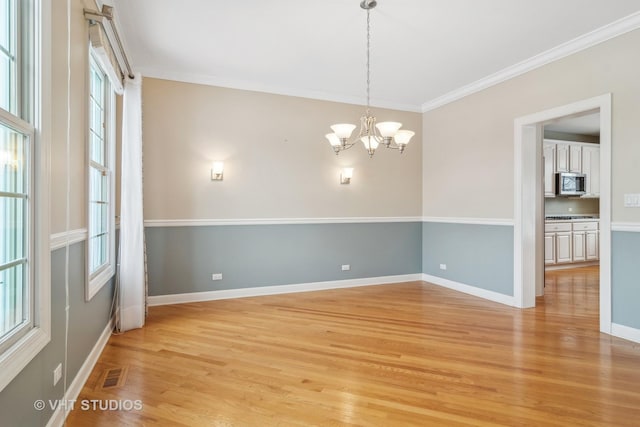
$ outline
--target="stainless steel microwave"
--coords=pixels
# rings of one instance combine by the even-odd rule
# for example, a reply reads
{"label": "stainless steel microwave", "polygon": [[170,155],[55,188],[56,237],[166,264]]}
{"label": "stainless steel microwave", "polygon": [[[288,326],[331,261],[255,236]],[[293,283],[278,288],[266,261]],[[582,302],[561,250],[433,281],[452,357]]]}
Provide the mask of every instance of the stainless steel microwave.
{"label": "stainless steel microwave", "polygon": [[586,174],[562,172],[556,174],[556,195],[561,196],[577,196],[584,195],[586,191]]}

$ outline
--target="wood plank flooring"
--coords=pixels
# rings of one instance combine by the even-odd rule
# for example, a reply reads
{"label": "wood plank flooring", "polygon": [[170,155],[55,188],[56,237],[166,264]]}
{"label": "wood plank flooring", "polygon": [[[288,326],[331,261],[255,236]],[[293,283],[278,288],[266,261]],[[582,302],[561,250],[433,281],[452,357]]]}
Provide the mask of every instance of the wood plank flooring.
{"label": "wood plank flooring", "polygon": [[[598,333],[598,267],[548,273],[545,298],[539,298],[537,309],[519,310],[420,282],[156,307],[151,308],[146,328],[112,337],[78,399],[115,400],[140,400],[144,409],[127,411],[73,410],[68,419],[67,426],[120,426],[131,425],[210,426],[640,426],[640,345]],[[125,384],[108,389],[100,388],[107,369],[121,367],[127,370]]]}

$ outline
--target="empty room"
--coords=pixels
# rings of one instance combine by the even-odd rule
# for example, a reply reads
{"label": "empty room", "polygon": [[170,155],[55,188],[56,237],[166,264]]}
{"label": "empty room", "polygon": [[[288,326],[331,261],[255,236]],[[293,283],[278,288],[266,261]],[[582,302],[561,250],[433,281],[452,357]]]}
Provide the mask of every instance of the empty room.
{"label": "empty room", "polygon": [[327,0],[322,2],[187,0],[0,0],[0,426],[143,426],[637,426],[640,419],[640,7],[637,0],[485,0]]}

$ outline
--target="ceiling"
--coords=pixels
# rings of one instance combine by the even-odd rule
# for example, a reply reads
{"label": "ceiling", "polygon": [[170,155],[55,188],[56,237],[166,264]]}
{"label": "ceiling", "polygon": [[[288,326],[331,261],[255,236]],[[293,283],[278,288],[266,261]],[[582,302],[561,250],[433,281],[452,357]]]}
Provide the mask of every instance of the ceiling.
{"label": "ceiling", "polygon": [[590,114],[562,118],[545,125],[543,129],[550,131],[559,132],[582,135],[599,136],[600,132],[600,115],[599,112]]}
{"label": "ceiling", "polygon": [[[122,38],[135,70],[147,76],[361,104],[365,102],[365,80],[366,13],[359,5],[360,0],[336,0],[308,1],[294,0],[242,1],[220,0],[104,0],[114,5]],[[640,1],[634,0],[379,0],[376,8],[371,11],[371,101],[373,105],[412,111],[424,111],[429,104],[458,90],[566,43],[639,11]]]}

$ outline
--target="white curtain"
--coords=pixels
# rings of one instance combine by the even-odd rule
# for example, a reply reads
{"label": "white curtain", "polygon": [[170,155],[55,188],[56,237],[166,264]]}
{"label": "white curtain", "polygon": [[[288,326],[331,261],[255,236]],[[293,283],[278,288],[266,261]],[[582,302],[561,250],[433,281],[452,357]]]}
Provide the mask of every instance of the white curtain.
{"label": "white curtain", "polygon": [[142,327],[145,321],[146,288],[145,257],[143,211],[142,124],[141,76],[136,74],[135,79],[126,78],[123,100],[123,114],[121,176],[120,248],[119,281],[118,279],[119,312],[117,330],[125,331]]}

